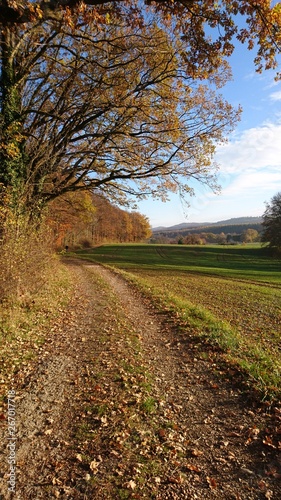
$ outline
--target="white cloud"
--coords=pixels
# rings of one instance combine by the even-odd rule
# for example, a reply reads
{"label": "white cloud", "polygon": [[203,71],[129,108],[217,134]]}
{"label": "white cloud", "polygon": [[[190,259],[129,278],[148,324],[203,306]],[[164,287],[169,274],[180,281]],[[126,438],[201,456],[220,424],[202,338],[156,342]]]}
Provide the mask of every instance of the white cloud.
{"label": "white cloud", "polygon": [[272,101],[281,101],[281,90],[274,92],[269,95],[269,99]]}
{"label": "white cloud", "polygon": [[265,207],[265,202],[268,202],[275,193],[281,190],[281,172],[274,172],[266,169],[263,171],[245,171],[236,176],[229,176],[229,183],[222,190],[220,195],[216,196],[210,193],[195,198],[191,203],[189,214],[189,220],[201,222],[206,221],[216,221],[223,220],[234,217],[247,216],[260,216],[264,213]]}
{"label": "white cloud", "polygon": [[255,172],[251,171],[246,171],[233,180],[223,191],[224,196],[240,198],[238,197],[244,195],[260,197],[264,193],[270,191],[274,192],[281,188],[281,168],[280,172],[272,171],[269,168],[264,170]]}
{"label": "white cloud", "polygon": [[241,133],[239,137],[235,137],[228,143],[219,147],[216,154],[216,158],[221,167],[221,171],[225,174],[231,174],[240,172],[251,169],[255,171],[268,167],[281,169],[281,123],[274,124],[272,123],[266,123],[258,127],[249,129]]}
{"label": "white cloud", "polygon": [[229,143],[221,146],[217,150],[216,159],[220,165],[219,181],[222,186],[221,195],[217,197],[209,193],[202,194],[196,201],[191,203],[191,217],[200,220],[219,220],[242,215],[261,215],[265,208],[265,201],[269,201],[274,194],[281,190],[281,123],[265,123],[260,126],[246,130],[239,134],[235,133]]}

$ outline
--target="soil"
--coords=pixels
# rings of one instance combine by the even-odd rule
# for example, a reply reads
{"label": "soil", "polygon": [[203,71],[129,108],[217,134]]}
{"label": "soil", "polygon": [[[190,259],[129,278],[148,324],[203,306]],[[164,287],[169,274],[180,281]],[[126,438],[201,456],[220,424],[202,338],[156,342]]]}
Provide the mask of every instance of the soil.
{"label": "soil", "polygon": [[119,275],[101,266],[69,259],[66,264],[76,283],[75,293],[67,309],[62,314],[60,327],[51,328],[31,373],[26,377],[19,372],[14,378],[12,390],[16,392],[16,492],[8,492],[9,469],[7,441],[7,419],[1,420],[0,437],[1,474],[0,479],[0,499],[126,499],[231,499],[236,500],[281,499],[281,412],[279,403],[261,402],[241,373],[233,366],[226,366],[221,352],[188,331],[184,332],[177,327],[176,319],[164,311],[160,311]]}

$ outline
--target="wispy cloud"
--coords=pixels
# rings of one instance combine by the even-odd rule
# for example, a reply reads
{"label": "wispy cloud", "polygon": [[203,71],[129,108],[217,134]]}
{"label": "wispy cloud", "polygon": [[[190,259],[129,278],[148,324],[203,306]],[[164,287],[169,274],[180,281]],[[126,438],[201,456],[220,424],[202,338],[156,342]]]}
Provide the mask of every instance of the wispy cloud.
{"label": "wispy cloud", "polygon": [[235,133],[229,143],[218,148],[216,158],[220,166],[219,180],[222,186],[221,195],[217,197],[210,193],[200,196],[198,201],[192,204],[192,215],[199,219],[206,218],[206,212],[211,220],[219,220],[224,216],[229,217],[243,215],[261,215],[265,208],[265,201],[269,201],[276,192],[281,190],[281,122],[277,123],[265,123],[257,127],[246,130],[239,134]]}
{"label": "wispy cloud", "polygon": [[260,216],[264,213],[265,207],[265,202],[269,202],[273,195],[277,192],[281,190],[281,172],[272,172],[265,169],[259,172],[246,171],[242,172],[236,176],[229,176],[229,183],[223,187],[220,195],[216,196],[210,193],[201,194],[191,201],[191,206],[189,212],[189,219],[200,222],[205,221],[217,221],[233,217],[246,216]]}
{"label": "wispy cloud", "polygon": [[281,90],[274,92],[269,95],[269,99],[272,101],[281,101]]}
{"label": "wispy cloud", "polygon": [[237,197],[247,195],[251,195],[260,196],[264,193],[268,191],[272,191],[273,192],[281,188],[281,168],[280,172],[272,171],[269,169],[264,169],[263,171],[255,172],[250,171],[246,171],[235,178],[223,191],[223,195],[230,197]]}
{"label": "wispy cloud", "polygon": [[219,147],[217,150],[216,158],[221,167],[221,171],[225,174],[233,174],[251,170],[256,171],[268,167],[281,169],[281,123],[266,123],[260,126],[246,130],[239,135],[235,137],[228,143]]}

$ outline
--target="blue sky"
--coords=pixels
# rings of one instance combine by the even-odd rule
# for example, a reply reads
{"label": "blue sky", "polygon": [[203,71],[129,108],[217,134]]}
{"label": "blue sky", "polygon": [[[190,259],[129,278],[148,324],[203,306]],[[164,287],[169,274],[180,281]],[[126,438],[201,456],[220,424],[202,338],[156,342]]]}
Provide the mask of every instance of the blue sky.
{"label": "blue sky", "polygon": [[235,106],[241,103],[243,110],[241,120],[230,137],[228,143],[218,147],[215,159],[220,165],[218,180],[221,187],[221,193],[217,196],[205,187],[198,184],[195,187],[195,196],[188,199],[190,206],[182,203],[178,195],[170,195],[170,201],[163,203],[151,199],[138,203],[138,210],[149,218],[152,227],[163,226],[169,226],[185,222],[214,222],[240,216],[259,216],[264,213],[265,205],[281,188],[281,82],[274,82],[274,71],[266,71],[262,74],[256,74],[253,62],[254,53],[247,50],[246,46],[239,44],[230,60],[233,74],[233,80],[227,84],[221,92],[229,102]]}

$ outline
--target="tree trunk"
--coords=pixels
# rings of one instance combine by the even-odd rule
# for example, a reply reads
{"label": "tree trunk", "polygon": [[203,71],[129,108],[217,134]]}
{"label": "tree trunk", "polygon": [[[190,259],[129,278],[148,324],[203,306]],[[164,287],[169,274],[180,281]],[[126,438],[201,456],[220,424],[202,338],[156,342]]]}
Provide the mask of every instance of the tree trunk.
{"label": "tree trunk", "polygon": [[1,59],[2,73],[0,82],[1,100],[1,139],[0,162],[0,183],[9,191],[12,210],[18,212],[24,204],[24,187],[26,179],[27,165],[27,158],[25,152],[25,140],[23,130],[23,120],[21,112],[21,98],[20,89],[17,80],[17,66],[16,57],[14,53],[15,45],[15,35],[11,29],[7,26],[2,30],[1,39]]}

